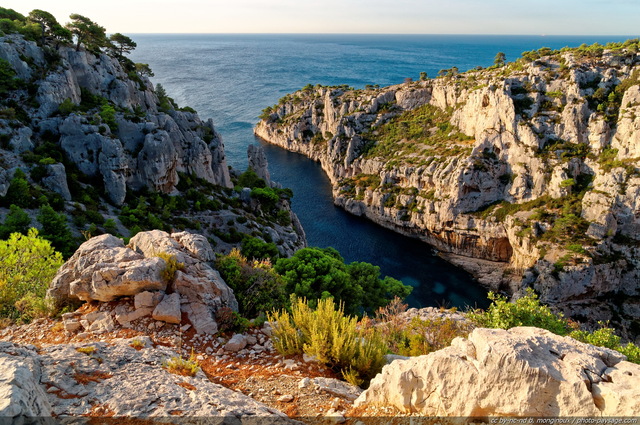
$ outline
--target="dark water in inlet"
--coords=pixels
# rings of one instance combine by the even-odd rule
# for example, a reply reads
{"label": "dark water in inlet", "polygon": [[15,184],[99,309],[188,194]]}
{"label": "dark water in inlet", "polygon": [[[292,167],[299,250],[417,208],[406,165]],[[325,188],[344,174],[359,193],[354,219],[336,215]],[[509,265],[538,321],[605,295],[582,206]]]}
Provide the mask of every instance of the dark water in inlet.
{"label": "dark water in inlet", "polygon": [[[222,135],[229,164],[238,169],[245,170],[247,144],[256,143],[252,131],[262,109],[276,103],[279,98],[308,84],[339,85],[344,83],[360,89],[367,84],[388,85],[402,83],[406,77],[417,79],[422,71],[434,78],[439,70],[456,66],[462,71],[478,66],[490,66],[497,52],[504,52],[508,60],[514,60],[524,51],[545,47],[556,48],[599,42],[622,41],[630,37],[576,36],[362,35],[145,35],[132,35],[138,46],[131,56],[132,60],[149,64],[155,73],[154,83],[161,83],[180,106],[192,106],[205,119],[211,117]],[[332,202],[329,182],[319,165],[303,157],[265,144],[272,178],[294,191],[293,208],[300,218],[311,246],[333,246],[349,261],[366,261],[380,266],[383,274],[392,276],[415,288],[408,302],[413,306],[486,306],[486,292],[466,273],[434,255],[430,247],[416,240],[401,236],[336,208]]]}

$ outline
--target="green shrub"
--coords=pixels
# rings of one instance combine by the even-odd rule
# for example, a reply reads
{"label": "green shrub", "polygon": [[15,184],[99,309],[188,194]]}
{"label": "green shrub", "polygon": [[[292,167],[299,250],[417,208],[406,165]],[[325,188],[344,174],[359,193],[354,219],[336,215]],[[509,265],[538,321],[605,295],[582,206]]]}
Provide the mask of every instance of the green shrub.
{"label": "green shrub", "polygon": [[31,223],[31,219],[27,213],[21,208],[11,203],[9,212],[7,215],[4,222],[0,227],[0,239],[6,239],[13,233],[19,233],[26,235],[29,229]]}
{"label": "green shrub", "polygon": [[74,103],[72,102],[70,98],[67,98],[59,105],[58,110],[61,115],[66,116],[78,110],[78,106]]}
{"label": "green shrub", "polygon": [[615,329],[604,327],[592,332],[581,330],[571,330],[573,326],[561,313],[555,314],[547,307],[540,304],[537,296],[531,288],[527,288],[527,294],[513,303],[509,303],[506,298],[490,292],[489,297],[493,302],[486,311],[477,310],[467,313],[468,317],[481,327],[508,329],[517,326],[533,326],[548,330],[559,335],[568,335],[577,340],[590,344],[615,350],[625,355],[630,362],[640,363],[640,348],[631,342],[625,345],[620,344],[621,338],[615,334]]}
{"label": "green shrub", "polygon": [[37,216],[37,220],[42,226],[41,233],[41,237],[50,241],[55,249],[62,253],[63,257],[67,258],[71,256],[79,244],[74,239],[68,226],[66,216],[56,213],[50,205],[46,204],[40,208]]}
{"label": "green shrub", "polygon": [[4,59],[0,59],[0,94],[4,94],[11,90],[15,89],[19,86],[20,80],[16,77],[16,73],[8,61]]}
{"label": "green shrub", "polygon": [[255,317],[262,313],[286,307],[288,300],[283,279],[274,270],[269,260],[249,261],[237,249],[233,249],[229,255],[217,257],[216,267],[227,284],[233,289],[239,304],[239,311],[246,317]]}
{"label": "green shrub", "polygon": [[276,245],[273,242],[269,243],[262,241],[261,239],[249,236],[242,239],[241,248],[242,255],[250,259],[269,259],[273,261],[280,255]]}
{"label": "green shrub", "polygon": [[279,201],[280,197],[278,193],[273,189],[266,187],[264,188],[256,187],[251,190],[250,196],[258,201],[261,205],[264,211],[268,212],[274,209]]}
{"label": "green shrub", "polygon": [[116,120],[116,112],[113,106],[108,104],[104,104],[101,108],[100,115],[101,119],[104,124],[108,125],[111,131],[113,132],[117,131],[118,126]]}
{"label": "green shrub", "polygon": [[0,241],[0,316],[27,321],[53,312],[53,306],[45,298],[49,284],[63,262],[61,254],[53,249],[50,242],[38,236],[38,230],[31,228],[26,236],[18,233],[12,234],[7,241]]}
{"label": "green shrub", "polygon": [[384,358],[387,348],[379,333],[372,328],[358,329],[358,318],[346,316],[342,305],[336,306],[332,298],[317,301],[317,309],[313,310],[305,299],[292,296],[291,303],[291,313],[284,310],[269,314],[268,320],[273,323],[274,337],[274,345],[280,354],[285,355],[305,353],[314,356],[321,362],[342,373],[343,377],[356,385],[367,384],[381,369],[385,362]]}
{"label": "green shrub", "polygon": [[404,298],[410,293],[412,288],[395,279],[387,276],[381,279],[379,267],[363,262],[355,262],[347,265],[336,249],[331,248],[305,248],[297,251],[291,258],[281,258],[276,262],[275,271],[281,275],[286,285],[286,291],[311,300],[333,297],[339,302],[345,303],[345,308],[348,314],[361,314],[365,312],[373,313],[377,309],[385,305],[396,296]]}
{"label": "green shrub", "polygon": [[557,314],[552,312],[549,307],[540,304],[538,297],[531,288],[527,288],[526,295],[518,299],[512,303],[508,302],[507,298],[489,291],[488,297],[493,302],[486,311],[476,310],[468,313],[468,317],[479,326],[493,328],[509,329],[513,327],[522,326],[532,326],[548,330],[559,335],[567,335],[570,329],[568,321],[563,317],[561,313]]}
{"label": "green shrub", "polygon": [[31,208],[35,206],[35,202],[32,188],[27,180],[26,175],[21,169],[16,169],[6,194],[4,197],[0,198],[0,206],[9,206],[12,204],[22,208]]}
{"label": "green shrub", "polygon": [[595,331],[591,332],[580,330],[574,330],[569,336],[579,341],[597,346],[604,347],[615,350],[627,356],[628,361],[635,363],[640,364],[640,347],[639,347],[632,343],[628,343],[624,346],[620,344],[621,338],[615,334],[615,330],[608,327],[603,327]]}

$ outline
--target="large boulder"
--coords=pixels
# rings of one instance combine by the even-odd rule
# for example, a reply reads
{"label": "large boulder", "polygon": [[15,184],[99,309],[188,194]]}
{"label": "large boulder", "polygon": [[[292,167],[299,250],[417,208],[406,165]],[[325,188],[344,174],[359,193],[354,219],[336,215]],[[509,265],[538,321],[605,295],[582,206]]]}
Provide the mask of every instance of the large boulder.
{"label": "large boulder", "polygon": [[467,339],[456,338],[450,347],[427,355],[396,361],[384,367],[382,373],[373,379],[370,386],[356,401],[356,405],[371,404],[392,405],[402,410],[428,416],[484,417],[489,416],[640,416],[640,406],[637,402],[640,392],[640,366],[624,361],[625,357],[616,351],[585,344],[568,337],[561,337],[539,328],[521,327],[508,330],[476,328]]}
{"label": "large boulder", "polygon": [[[103,235],[93,238],[81,245],[74,255],[65,263],[54,278],[48,292],[49,296],[60,302],[77,300],[108,302],[124,296],[134,296],[146,292],[145,297],[160,300],[162,290],[170,293],[152,315],[158,319],[174,323],[180,323],[181,313],[186,313],[198,333],[214,333],[218,330],[215,318],[218,309],[224,306],[237,311],[238,305],[233,292],[215,270],[203,260],[215,259],[211,246],[204,237],[183,232],[171,235],[161,230],[137,233],[126,247],[122,240],[111,235]],[[181,267],[170,281],[163,277],[163,271],[168,265],[158,254],[172,255]],[[146,306],[149,310],[153,310],[152,305]]]}
{"label": "large boulder", "polygon": [[146,257],[124,246],[123,240],[108,234],[93,238],[82,244],[70,259],[63,265],[54,278],[48,291],[49,296],[60,302],[71,300],[93,301],[94,300],[108,302],[122,296],[131,296],[146,290],[166,290],[167,282],[162,279],[161,272],[165,265],[165,261],[157,257]]}

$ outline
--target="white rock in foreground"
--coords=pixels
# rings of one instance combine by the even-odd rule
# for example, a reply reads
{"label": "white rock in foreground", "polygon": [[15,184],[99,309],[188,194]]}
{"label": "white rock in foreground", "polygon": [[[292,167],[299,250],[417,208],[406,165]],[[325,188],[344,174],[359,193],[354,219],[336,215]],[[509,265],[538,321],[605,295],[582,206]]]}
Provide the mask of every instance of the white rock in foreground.
{"label": "white rock in foreground", "polygon": [[373,379],[370,386],[355,402],[356,406],[366,404],[392,405],[404,411],[430,416],[484,417],[489,416],[640,416],[640,366],[624,361],[624,356],[615,351],[581,343],[571,338],[559,336],[538,328],[522,327],[509,330],[475,328],[468,339],[456,338],[451,346],[425,356],[414,357],[404,361],[396,361],[384,367],[381,373]]}
{"label": "white rock in foreground", "polygon": [[0,416],[9,423],[35,423],[30,419],[66,415],[76,417],[89,414],[97,407],[118,417],[155,418],[207,418],[208,423],[242,423],[248,418],[261,418],[266,423],[293,423],[284,414],[242,394],[213,383],[200,371],[193,377],[176,375],[168,372],[162,363],[178,354],[165,347],[151,348],[151,341],[144,337],[145,347],[139,351],[130,346],[130,340],[114,340],[113,344],[93,343],[95,351],[87,355],[76,350],[79,346],[66,344],[47,347],[37,352],[33,348],[0,341]]}

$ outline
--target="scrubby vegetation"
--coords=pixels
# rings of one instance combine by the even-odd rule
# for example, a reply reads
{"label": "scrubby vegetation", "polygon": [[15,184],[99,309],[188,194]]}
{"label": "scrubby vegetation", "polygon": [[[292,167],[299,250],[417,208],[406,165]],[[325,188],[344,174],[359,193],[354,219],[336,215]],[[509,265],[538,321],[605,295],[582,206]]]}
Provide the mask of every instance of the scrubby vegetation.
{"label": "scrubby vegetation", "polygon": [[300,354],[305,353],[315,357],[321,362],[340,372],[345,379],[355,385],[366,385],[381,369],[384,364],[385,344],[376,329],[359,327],[358,318],[345,316],[342,303],[336,306],[332,298],[317,301],[317,308],[313,309],[305,299],[293,297],[291,301],[291,313],[285,310],[269,314],[269,320],[274,323],[274,345],[282,355]]}
{"label": "scrubby vegetation", "polygon": [[450,310],[441,309],[442,317],[436,317],[429,319],[425,319],[415,316],[409,320],[402,315],[407,310],[407,304],[402,303],[399,298],[395,298],[392,302],[376,311],[375,318],[372,323],[380,332],[390,353],[408,356],[416,356],[428,354],[446,347],[450,345],[454,338],[467,336],[474,326],[467,321],[454,319],[447,314],[454,314],[456,309]]}
{"label": "scrubby vegetation", "polygon": [[396,296],[404,298],[410,293],[411,288],[390,277],[380,278],[380,268],[364,262],[345,264],[344,260],[334,248],[305,248],[298,251],[290,258],[280,258],[273,266],[269,256],[270,250],[258,251],[251,262],[244,251],[233,250],[229,255],[220,257],[217,261],[217,267],[225,281],[231,286],[239,301],[241,313],[247,317],[255,317],[261,312],[267,312],[275,308],[281,308],[287,305],[287,294],[294,294],[308,299],[312,306],[320,299],[334,298],[337,302],[344,303],[343,307],[348,314],[361,315],[366,312],[372,313],[378,308],[387,304]]}
{"label": "scrubby vegetation", "polygon": [[622,346],[620,337],[615,334],[615,329],[604,327],[594,331],[579,330],[577,323],[568,320],[560,313],[555,313],[547,306],[541,304],[537,296],[532,289],[528,288],[525,295],[511,304],[506,297],[490,293],[489,297],[493,302],[486,311],[472,311],[467,315],[479,326],[493,328],[507,329],[519,326],[533,326],[548,330],[558,335],[569,336],[582,342],[613,349],[627,356],[629,361],[640,364],[640,348],[631,342]]}
{"label": "scrubby vegetation", "polygon": [[170,283],[174,281],[177,271],[182,271],[185,269],[185,265],[177,260],[176,256],[165,252],[159,252],[154,256],[161,258],[165,261],[165,265],[161,272],[161,277],[165,282]]}
{"label": "scrubby vegetation", "polygon": [[349,314],[361,314],[365,312],[372,313],[378,308],[385,305],[395,297],[405,298],[411,291],[410,287],[391,277],[380,278],[380,271],[379,267],[363,262],[356,262],[349,264],[345,264],[344,260],[334,248],[305,248],[298,251],[292,257],[279,259],[275,265],[275,270],[283,279],[287,293],[291,293],[311,300],[333,298],[339,303],[343,303],[345,311]]}
{"label": "scrubby vegetation", "polygon": [[184,376],[195,376],[200,369],[200,366],[196,358],[196,356],[193,351],[188,359],[184,359],[183,357],[177,356],[172,357],[165,362],[163,366],[168,372]]}
{"label": "scrubby vegetation", "polygon": [[216,267],[225,281],[233,290],[239,305],[240,312],[246,317],[253,318],[272,310],[282,308],[286,305],[288,300],[284,283],[281,276],[275,272],[271,262],[267,257],[255,257],[251,260],[234,248],[229,255],[219,257],[216,263]]}
{"label": "scrubby vegetation", "polygon": [[443,110],[435,106],[428,104],[395,116],[389,121],[379,127],[372,128],[370,132],[362,136],[370,142],[364,150],[364,157],[376,157],[419,165],[426,163],[429,157],[448,156],[468,155],[471,151],[470,144],[474,139],[462,133],[450,123],[452,110]]}

